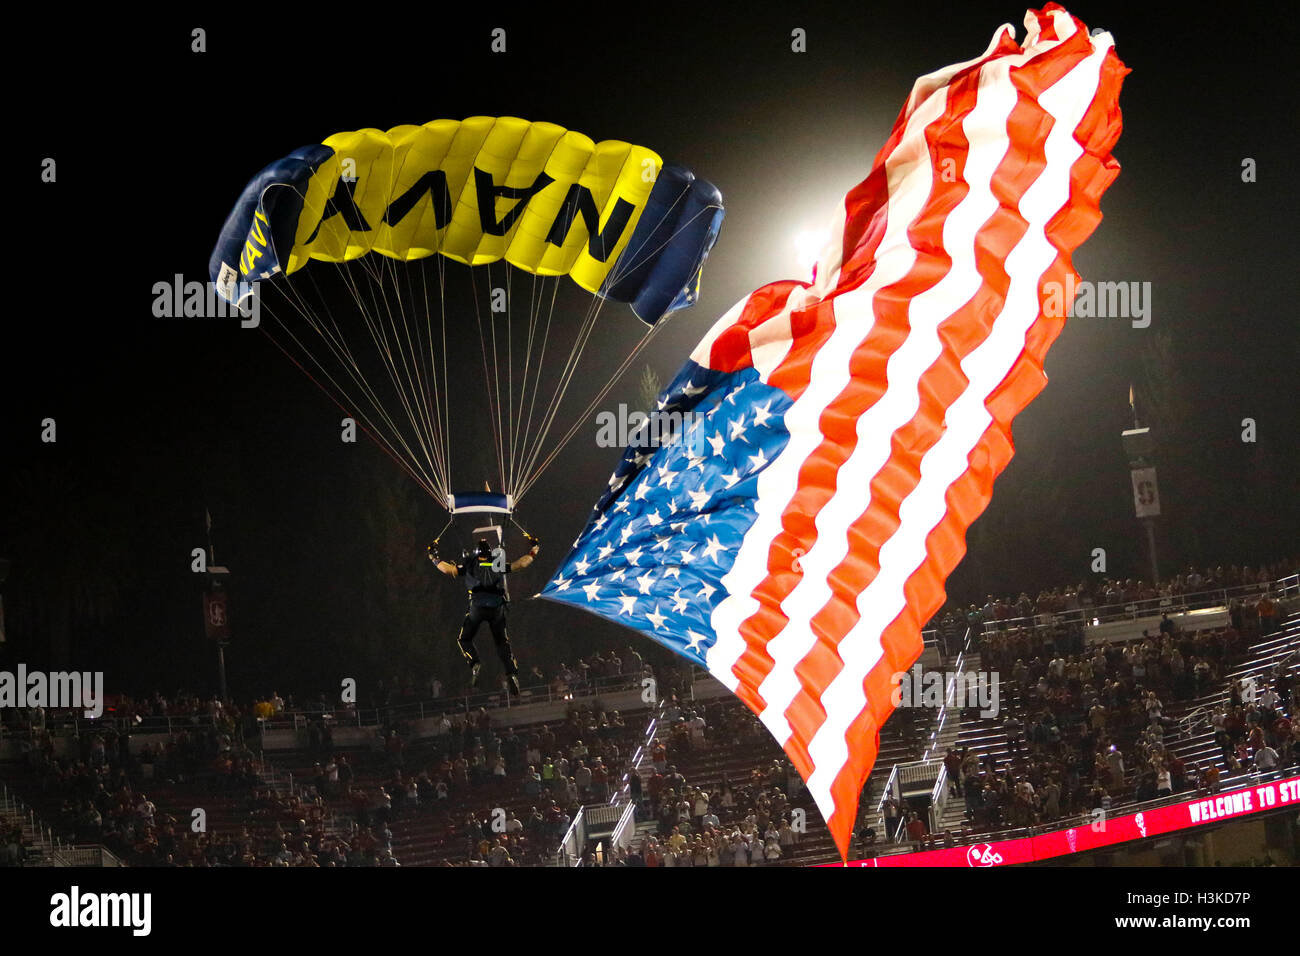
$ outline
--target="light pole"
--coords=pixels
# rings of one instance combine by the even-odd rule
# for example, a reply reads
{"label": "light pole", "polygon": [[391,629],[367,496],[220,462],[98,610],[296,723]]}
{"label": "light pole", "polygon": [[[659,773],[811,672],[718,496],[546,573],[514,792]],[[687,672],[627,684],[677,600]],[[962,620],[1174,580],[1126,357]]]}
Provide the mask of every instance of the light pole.
{"label": "light pole", "polygon": [[1146,529],[1152,588],[1159,587],[1159,574],[1155,534],[1155,520],[1160,514],[1160,503],[1154,458],[1154,440],[1149,427],[1140,427],[1137,415],[1132,388],[1130,394],[1130,403],[1134,413],[1134,428],[1122,432],[1121,440],[1130,465],[1132,488],[1136,516],[1142,521]]}
{"label": "light pole", "polygon": [[229,641],[230,633],[228,598],[226,583],[230,573],[228,568],[216,565],[211,536],[212,525],[210,513],[205,513],[208,548],[207,580],[203,598],[205,631],[207,637],[216,641],[218,652],[219,688],[220,698],[223,704],[228,703],[226,671],[224,651]]}

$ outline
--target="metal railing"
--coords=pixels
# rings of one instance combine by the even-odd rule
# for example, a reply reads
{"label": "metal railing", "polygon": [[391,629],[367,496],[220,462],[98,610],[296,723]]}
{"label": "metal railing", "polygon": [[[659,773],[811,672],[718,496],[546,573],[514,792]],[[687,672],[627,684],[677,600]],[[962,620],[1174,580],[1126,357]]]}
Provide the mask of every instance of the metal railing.
{"label": "metal railing", "polygon": [[981,626],[985,634],[1020,628],[1074,624],[1091,625],[1199,610],[1227,607],[1231,600],[1266,594],[1289,600],[1300,595],[1300,573],[1271,582],[1247,584],[1226,588],[1219,588],[1187,594],[1166,596],[1099,606],[1084,604],[1077,608],[983,621]]}
{"label": "metal railing", "polygon": [[297,708],[271,718],[258,718],[263,730],[304,730],[313,721],[328,717],[335,726],[373,727],[400,720],[420,720],[452,714],[468,714],[479,709],[501,709],[530,704],[565,702],[593,698],[612,693],[637,690],[642,687],[643,674],[604,677],[556,688],[553,683],[522,687],[520,696],[514,699],[504,690],[403,702],[380,707],[323,709],[315,708]]}
{"label": "metal railing", "polygon": [[0,784],[0,819],[16,822],[20,825],[24,839],[23,851],[27,858],[22,861],[25,865],[50,866],[88,866],[119,867],[125,864],[104,846],[95,844],[68,844],[14,793],[6,785]]}
{"label": "metal railing", "polygon": [[610,838],[609,845],[611,849],[624,848],[630,844],[632,837],[635,832],[636,820],[636,806],[631,801],[623,805],[623,812]]}
{"label": "metal railing", "polygon": [[[334,726],[374,727],[401,720],[414,720],[450,714],[468,714],[479,709],[498,709],[527,704],[564,702],[594,698],[607,694],[641,689],[644,676],[637,674],[602,677],[558,687],[553,683],[522,688],[520,697],[512,699],[505,689],[450,697],[432,698],[368,708],[341,707],[330,710],[310,707],[296,709],[271,718],[256,718],[261,730],[304,730],[312,722],[327,717]],[[87,719],[74,709],[63,711],[47,711],[43,727],[17,726],[0,723],[0,737],[30,738],[42,729],[54,736],[91,732],[109,727],[136,735],[159,734],[174,735],[183,731],[219,729],[218,718],[210,714],[161,715],[139,716],[107,713],[99,718]]]}
{"label": "metal railing", "polygon": [[[621,778],[621,784],[611,796],[605,806],[580,807],[562,841],[556,855],[556,866],[575,866],[581,864],[588,816],[594,824],[616,819],[615,838],[628,836],[626,828],[631,827],[634,831],[636,804],[630,798],[630,778],[633,773],[639,773],[640,768],[651,752],[668,702],[661,698],[648,722],[642,743],[634,753],[629,771]],[[606,816],[615,810],[614,816]]]}

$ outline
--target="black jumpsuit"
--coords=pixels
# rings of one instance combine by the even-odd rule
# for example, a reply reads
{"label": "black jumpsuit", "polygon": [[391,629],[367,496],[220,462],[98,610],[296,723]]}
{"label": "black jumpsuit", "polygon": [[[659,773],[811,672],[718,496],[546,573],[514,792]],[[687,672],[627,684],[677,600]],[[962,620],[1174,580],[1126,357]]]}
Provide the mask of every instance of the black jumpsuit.
{"label": "black jumpsuit", "polygon": [[470,664],[479,664],[479,659],[473,642],[481,624],[485,623],[489,625],[505,674],[512,676],[517,674],[518,668],[510,646],[507,630],[508,594],[504,575],[509,571],[508,563],[503,571],[493,570],[493,557],[481,558],[476,555],[471,555],[461,563],[458,570],[469,588],[469,607],[461,627],[458,642],[464,656]]}

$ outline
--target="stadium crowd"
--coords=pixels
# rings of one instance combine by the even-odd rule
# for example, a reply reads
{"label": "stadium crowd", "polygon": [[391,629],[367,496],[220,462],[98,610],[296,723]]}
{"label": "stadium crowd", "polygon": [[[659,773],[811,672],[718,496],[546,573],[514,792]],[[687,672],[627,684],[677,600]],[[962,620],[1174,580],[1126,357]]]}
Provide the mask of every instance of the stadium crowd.
{"label": "stadium crowd", "polygon": [[[1008,750],[1002,757],[953,749],[943,758],[952,794],[963,799],[969,833],[1046,824],[1062,818],[1189,791],[1217,792],[1221,775],[1248,772],[1271,774],[1300,763],[1300,729],[1291,721],[1297,654],[1277,662],[1261,680],[1253,676],[1228,684],[1228,704],[1209,713],[1204,707],[1178,721],[1165,714],[1171,704],[1193,701],[1222,686],[1228,672],[1243,661],[1251,639],[1272,634],[1275,613],[1272,608],[1252,617],[1235,608],[1226,627],[1183,633],[1165,616],[1156,633],[1144,632],[1140,639],[1085,648],[1077,625],[1021,626],[979,633],[980,668],[1002,674],[1003,713],[1000,728]],[[1172,748],[1173,743],[1207,724],[1213,727],[1221,758],[1187,764]],[[933,841],[921,813],[888,799],[885,805],[886,828],[890,834],[905,826],[912,841]],[[978,711],[967,711],[965,719],[979,720]]]}
{"label": "stadium crowd", "polygon": [[774,864],[791,857],[804,832],[807,809],[796,805],[805,787],[790,762],[781,758],[753,769],[745,779],[732,781],[726,773],[710,788],[691,783],[678,767],[702,752],[718,748],[733,752],[767,748],[771,742],[759,719],[742,707],[718,703],[669,707],[664,716],[670,730],[651,747],[651,769],[643,789],[639,778],[632,777],[632,799],[638,803],[637,819],[654,823],[650,831],[598,861],[590,851],[583,860],[585,865],[669,867],[743,867]]}
{"label": "stadium crowd", "polygon": [[[971,604],[964,608],[952,605],[940,614],[937,623],[942,632],[960,635],[962,622],[979,632],[987,622],[1003,622],[1033,618],[1038,623],[1048,623],[1053,616],[1105,607],[1121,607],[1137,602],[1174,601],[1223,589],[1243,589],[1248,595],[1254,592],[1266,593],[1271,584],[1300,570],[1300,559],[1294,558],[1257,567],[1230,565],[1197,569],[1192,566],[1164,581],[1153,584],[1141,579],[1102,578],[1098,581],[1083,580],[1077,584],[1041,590],[1035,599],[1022,591],[1017,598],[988,596],[983,605]],[[1242,596],[1230,599],[1230,606],[1241,613],[1245,606]],[[1264,613],[1274,613],[1277,607],[1270,599],[1264,606]]]}

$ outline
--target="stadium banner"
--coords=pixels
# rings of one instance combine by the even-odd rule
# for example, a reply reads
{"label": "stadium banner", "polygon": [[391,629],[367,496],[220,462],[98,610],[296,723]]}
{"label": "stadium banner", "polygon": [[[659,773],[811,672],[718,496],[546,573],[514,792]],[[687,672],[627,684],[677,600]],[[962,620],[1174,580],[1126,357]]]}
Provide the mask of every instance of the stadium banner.
{"label": "stadium banner", "polygon": [[1084,823],[1035,836],[850,861],[846,864],[832,863],[817,866],[884,867],[988,867],[1030,863],[1236,819],[1289,806],[1300,806],[1300,775],[1276,781],[1258,783],[1232,791]]}
{"label": "stadium banner", "polygon": [[228,605],[228,593],[213,586],[204,592],[203,601],[205,632],[207,638],[224,642],[230,640],[230,631]]}
{"label": "stadium banner", "polygon": [[1131,474],[1136,516],[1142,518],[1159,516],[1161,512],[1156,475],[1156,469],[1152,467],[1145,467],[1132,470]]}

